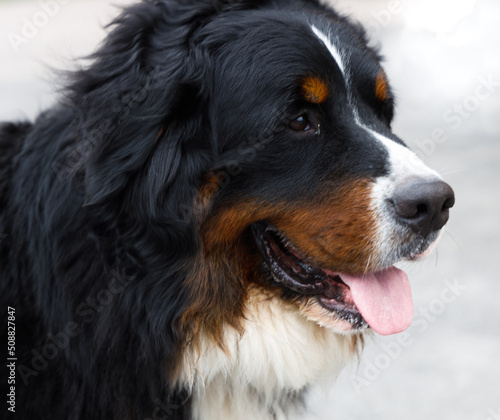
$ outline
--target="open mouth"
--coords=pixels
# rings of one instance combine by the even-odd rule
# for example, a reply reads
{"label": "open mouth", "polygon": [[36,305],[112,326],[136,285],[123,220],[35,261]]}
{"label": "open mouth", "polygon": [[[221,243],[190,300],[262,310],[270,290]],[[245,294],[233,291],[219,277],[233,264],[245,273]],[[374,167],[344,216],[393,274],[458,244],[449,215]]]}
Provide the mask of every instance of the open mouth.
{"label": "open mouth", "polygon": [[368,325],[380,334],[386,335],[404,331],[410,324],[413,317],[413,306],[410,286],[405,273],[393,266],[379,272],[360,275],[334,272],[317,266],[310,258],[303,256],[282,232],[265,222],[259,222],[252,225],[252,232],[257,246],[275,282],[301,296],[311,299],[338,318],[349,323],[352,329],[362,329]]}

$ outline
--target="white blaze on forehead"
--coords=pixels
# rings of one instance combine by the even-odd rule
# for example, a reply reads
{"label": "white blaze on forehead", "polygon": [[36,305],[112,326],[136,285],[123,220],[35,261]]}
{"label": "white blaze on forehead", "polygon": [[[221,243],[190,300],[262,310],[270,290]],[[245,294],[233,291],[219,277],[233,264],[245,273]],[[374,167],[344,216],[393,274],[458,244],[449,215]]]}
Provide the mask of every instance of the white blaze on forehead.
{"label": "white blaze on forehead", "polygon": [[326,47],[333,57],[335,61],[340,69],[343,75],[345,76],[345,69],[341,51],[331,42],[327,35],[322,32],[312,24],[311,28],[314,33],[322,42]]}

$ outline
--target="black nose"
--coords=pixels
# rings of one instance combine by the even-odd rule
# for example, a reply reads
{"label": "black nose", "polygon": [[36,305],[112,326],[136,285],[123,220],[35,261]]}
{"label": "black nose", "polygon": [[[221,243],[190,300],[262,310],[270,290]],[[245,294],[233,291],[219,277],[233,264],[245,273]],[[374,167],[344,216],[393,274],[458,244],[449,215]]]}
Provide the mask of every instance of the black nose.
{"label": "black nose", "polygon": [[443,181],[437,180],[429,181],[417,178],[412,178],[397,187],[392,201],[396,215],[401,222],[408,225],[412,231],[425,237],[430,233],[440,229],[447,223],[449,216],[449,209],[454,206],[455,200],[454,193],[451,187]]}

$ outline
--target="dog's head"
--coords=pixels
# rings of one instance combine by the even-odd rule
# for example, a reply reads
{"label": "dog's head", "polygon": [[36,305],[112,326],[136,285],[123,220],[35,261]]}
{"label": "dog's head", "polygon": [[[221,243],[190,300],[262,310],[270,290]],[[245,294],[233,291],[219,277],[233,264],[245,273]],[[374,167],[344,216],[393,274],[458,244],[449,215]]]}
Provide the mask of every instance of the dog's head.
{"label": "dog's head", "polygon": [[[362,30],[313,1],[245,2],[200,2],[196,5],[161,1],[142,4],[126,11],[90,69],[84,70],[72,87],[85,133],[103,127],[92,140],[92,153],[85,166],[86,195],[89,206],[119,201],[120,215],[158,228],[157,243],[164,241],[165,258],[186,257],[185,278],[179,287],[189,299],[181,322],[197,319],[217,331],[220,324],[242,313],[249,284],[264,288],[290,304],[310,320],[342,332],[356,331],[369,325],[384,335],[406,329],[413,311],[408,281],[404,273],[392,266],[401,260],[416,260],[433,247],[454,203],[453,190],[415,156],[391,130],[395,100],[377,53],[368,47]],[[199,241],[190,241],[194,231]]]}

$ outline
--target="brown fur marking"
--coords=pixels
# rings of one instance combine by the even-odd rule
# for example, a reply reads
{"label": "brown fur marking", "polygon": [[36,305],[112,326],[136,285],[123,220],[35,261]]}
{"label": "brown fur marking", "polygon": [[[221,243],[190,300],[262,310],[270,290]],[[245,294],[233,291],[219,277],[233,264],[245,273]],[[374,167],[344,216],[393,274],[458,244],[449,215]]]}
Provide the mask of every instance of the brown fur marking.
{"label": "brown fur marking", "polygon": [[384,101],[388,99],[388,93],[389,89],[387,79],[385,73],[382,71],[380,71],[376,78],[375,85],[375,95],[377,99],[383,102]]}
{"label": "brown fur marking", "polygon": [[324,80],[317,76],[308,76],[303,80],[302,87],[302,93],[304,98],[309,102],[316,104],[320,104],[326,101],[330,93],[328,86]]}

